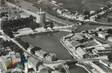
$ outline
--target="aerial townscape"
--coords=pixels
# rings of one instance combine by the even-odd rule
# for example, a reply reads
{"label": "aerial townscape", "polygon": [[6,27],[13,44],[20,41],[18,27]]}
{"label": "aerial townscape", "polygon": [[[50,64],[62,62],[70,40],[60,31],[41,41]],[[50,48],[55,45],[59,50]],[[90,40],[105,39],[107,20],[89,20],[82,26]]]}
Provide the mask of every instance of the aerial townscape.
{"label": "aerial townscape", "polygon": [[0,73],[112,73],[112,0],[0,0]]}

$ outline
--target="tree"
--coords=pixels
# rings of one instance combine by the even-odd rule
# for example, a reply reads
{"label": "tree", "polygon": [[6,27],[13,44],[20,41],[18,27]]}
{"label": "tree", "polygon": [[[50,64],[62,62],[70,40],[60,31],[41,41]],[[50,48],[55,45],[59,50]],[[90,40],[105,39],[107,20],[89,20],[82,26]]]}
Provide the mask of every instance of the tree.
{"label": "tree", "polygon": [[90,58],[90,55],[86,54],[85,55],[84,53],[83,58]]}
{"label": "tree", "polygon": [[3,29],[4,33],[8,35],[9,37],[14,38],[14,36],[12,31],[9,27],[8,29],[7,26],[4,26]]}
{"label": "tree", "polygon": [[28,42],[25,42],[24,47],[26,49],[30,46]]}
{"label": "tree", "polygon": [[107,32],[107,33],[112,34],[112,29],[108,29]]}
{"label": "tree", "polygon": [[46,53],[43,55],[45,59],[46,56],[49,56],[49,53]]}
{"label": "tree", "polygon": [[54,26],[53,22],[49,22],[51,28],[55,27]]}
{"label": "tree", "polygon": [[79,61],[68,61],[70,62],[66,62],[66,63],[70,68],[74,68],[74,65]]}
{"label": "tree", "polygon": [[109,63],[110,62],[112,62],[112,51],[108,56]]}
{"label": "tree", "polygon": [[88,16],[90,15],[90,11],[88,9],[84,9],[83,11],[83,15]]}
{"label": "tree", "polygon": [[30,52],[33,54],[35,54],[35,51],[38,51],[42,49],[39,47],[33,47]]}
{"label": "tree", "polygon": [[38,67],[43,64],[42,62],[38,62],[36,65],[36,69],[38,72]]}
{"label": "tree", "polygon": [[20,39],[21,38],[16,38],[17,41],[26,49],[30,46],[28,42],[25,42]]}

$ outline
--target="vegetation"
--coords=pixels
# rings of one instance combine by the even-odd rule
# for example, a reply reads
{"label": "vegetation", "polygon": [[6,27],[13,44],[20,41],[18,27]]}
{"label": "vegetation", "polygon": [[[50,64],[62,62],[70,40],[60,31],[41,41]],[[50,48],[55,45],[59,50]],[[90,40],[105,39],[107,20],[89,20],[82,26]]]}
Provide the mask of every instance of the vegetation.
{"label": "vegetation", "polygon": [[112,51],[108,56],[109,63],[110,62],[112,62]]}
{"label": "vegetation", "polygon": [[38,51],[42,49],[39,47],[34,47],[31,49],[31,53],[34,54],[35,54],[35,51]]}
{"label": "vegetation", "polygon": [[27,27],[32,29],[33,30],[36,28],[40,27],[40,24],[37,24],[35,21],[35,17],[31,16],[30,16],[26,18],[22,18],[11,20],[2,21],[1,26],[1,27],[5,33],[11,37],[11,38],[15,37],[13,35],[13,33],[18,31],[20,29],[26,28]]}
{"label": "vegetation", "polygon": [[25,42],[20,39],[21,38],[16,38],[17,41],[26,49],[30,46],[28,42]]}

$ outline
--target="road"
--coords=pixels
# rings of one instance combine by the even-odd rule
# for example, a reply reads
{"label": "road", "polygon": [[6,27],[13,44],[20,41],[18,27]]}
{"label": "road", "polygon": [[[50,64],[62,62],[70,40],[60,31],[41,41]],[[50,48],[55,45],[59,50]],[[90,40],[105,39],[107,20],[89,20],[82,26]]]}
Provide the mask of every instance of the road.
{"label": "road", "polygon": [[[22,8],[22,10],[31,14],[34,16],[37,16],[38,15],[40,10],[37,8],[32,5],[34,4],[24,1],[20,1],[20,4]],[[60,24],[61,25],[67,25],[74,24],[74,23],[67,20],[65,20],[61,19],[49,14],[50,13],[46,13],[46,18],[49,20],[51,20],[55,22]],[[7,3],[10,5],[18,8],[19,7],[13,4],[9,3]],[[21,8],[20,7],[20,9],[21,9]]]}
{"label": "road", "polygon": [[[51,20],[57,23],[65,25],[71,24],[75,24],[76,25],[74,22],[70,22],[70,21],[59,18],[57,18],[57,17],[52,15],[48,13],[46,13],[46,18]],[[19,2],[22,3],[19,5],[23,6],[21,7],[27,10],[28,9],[29,11],[29,8],[31,12],[38,13],[39,9],[33,6],[32,5],[34,4],[24,1]],[[91,23],[96,25],[107,26],[112,26],[112,24],[110,23],[105,23],[93,21],[80,20],[76,20],[76,21],[81,22],[90,23],[91,25]],[[102,13],[102,12],[99,13],[95,15],[95,16]],[[112,8],[112,7],[111,6],[111,8]]]}
{"label": "road", "polygon": [[[32,58],[36,61],[40,61],[43,62],[43,65],[48,67],[53,68],[59,65],[63,65],[64,68],[68,70],[65,71],[68,73],[71,73],[69,71],[64,64],[68,61],[72,61],[70,60],[62,60],[54,61],[50,62],[45,60],[45,59],[38,57],[40,56],[33,55],[26,50],[25,49],[23,46],[18,43],[15,39],[11,38],[7,35],[5,33],[4,34],[2,30],[0,31],[3,35],[0,37],[3,38],[4,39],[5,38],[10,41],[11,41],[17,45],[19,48],[20,46],[21,51],[22,50]],[[35,65],[34,62],[33,65]],[[4,37],[2,37],[2,36],[3,36]]]}
{"label": "road", "polygon": [[[38,12],[39,14],[38,10],[39,11],[36,7],[33,7],[31,3],[25,2],[21,2],[22,9],[21,7],[20,10],[21,8],[24,12],[28,12],[27,13],[32,15],[38,17]],[[77,28],[77,25],[75,24],[71,22],[61,19],[58,18],[47,13],[46,16],[47,14],[46,18],[51,20],[61,25],[63,25],[74,24],[74,28],[75,26],[76,25]],[[90,21],[79,21],[79,20],[76,22],[83,22],[90,25],[95,25],[104,26],[108,26],[108,27],[112,26],[112,24],[109,23],[105,23],[93,21],[92,22]],[[14,7],[18,7],[17,8],[19,7],[14,5],[15,4],[7,3],[10,5]],[[26,9],[30,9],[30,11],[28,10]],[[27,4],[24,4],[25,3]]]}
{"label": "road", "polygon": [[50,29],[46,29],[43,27],[37,28],[33,31],[32,29],[28,28],[19,30],[16,35],[15,33],[14,36],[17,37],[18,37],[31,34],[38,34],[43,33],[47,33],[52,32],[50,33],[55,32],[63,31],[67,32],[71,32],[72,31],[68,28],[72,28],[74,26],[70,25],[67,25],[69,26],[56,26],[52,28],[54,29],[48,28]]}
{"label": "road", "polygon": [[18,41],[14,40],[16,39],[11,38],[7,35],[0,30],[0,32],[4,33],[3,34],[2,36],[4,37],[0,37],[4,39],[5,38],[10,41],[11,41],[17,45],[19,48],[20,46],[21,51],[22,50],[27,54],[37,60],[40,61],[44,62],[46,64],[52,64],[65,63],[68,61],[72,61],[70,60],[61,60],[49,62],[42,58],[41,58],[38,56],[33,55],[26,50],[25,49],[23,46],[18,43]]}

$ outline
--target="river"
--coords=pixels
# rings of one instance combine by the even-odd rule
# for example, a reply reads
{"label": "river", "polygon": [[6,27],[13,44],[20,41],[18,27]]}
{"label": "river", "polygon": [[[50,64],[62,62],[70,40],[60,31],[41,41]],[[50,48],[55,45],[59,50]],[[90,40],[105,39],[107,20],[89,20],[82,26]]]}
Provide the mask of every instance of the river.
{"label": "river", "polygon": [[[55,33],[50,33],[35,35],[30,35],[22,37],[21,39],[31,44],[31,45],[40,47],[44,50],[48,52],[51,52],[56,53],[57,57],[62,60],[74,60],[70,54],[68,52],[63,46],[60,42],[60,40],[59,42],[60,38],[68,34],[69,33],[63,32],[59,32]],[[99,9],[97,8],[103,5],[95,2],[99,2],[103,0],[55,0],[58,2],[62,2],[64,4],[64,8],[66,8],[72,11],[77,11],[75,10],[81,11],[85,8],[93,10],[95,9]],[[82,68],[74,65],[74,68],[70,69],[70,73],[89,73],[86,71]],[[96,28],[98,26],[93,26],[86,25],[79,27],[78,31],[80,31],[86,29]],[[94,4],[91,4],[92,3]]]}
{"label": "river", "polygon": [[[40,47],[44,50],[48,52],[56,53],[57,57],[62,60],[74,60],[72,57],[65,48],[60,42],[60,38],[61,38],[66,35],[70,33],[64,32],[55,32],[53,33],[42,33],[38,35],[29,35],[21,37],[22,40],[25,41],[34,46],[36,46]],[[89,73],[82,68],[74,65],[74,68],[70,69],[70,72],[73,73]],[[83,26],[79,26],[77,32],[79,32],[83,30],[87,29],[90,30],[88,29],[93,29],[99,26],[95,25],[81,25]]]}
{"label": "river", "polygon": [[105,4],[109,3],[105,1],[110,1],[108,0],[56,0],[57,2],[62,3],[63,3],[63,6],[68,9],[72,11],[79,10],[77,11],[82,11],[83,9],[96,10],[103,6],[105,6]]}
{"label": "river", "polygon": [[[57,57],[62,60],[62,59],[65,60],[74,60],[70,54],[68,52],[62,45],[59,40],[61,37],[67,35],[67,33],[65,32],[59,32],[55,33],[50,34],[52,33],[49,34],[47,32],[46,34],[34,35],[30,36],[32,35],[28,36],[25,36],[21,38],[23,40],[28,42],[32,45],[34,46],[38,46],[42,48],[44,50],[48,52],[51,52],[56,53]],[[74,68],[70,69],[70,72],[73,73],[87,73],[87,71],[86,71],[82,68],[74,65]]]}
{"label": "river", "polygon": [[[63,32],[60,32],[56,33],[51,33],[53,34],[49,33],[36,35],[32,35],[31,37],[31,35],[25,36],[21,38],[22,40],[26,41],[31,44],[31,45],[40,47],[44,50],[48,52],[51,52],[56,53],[57,57],[62,60],[62,59],[65,60],[74,60],[70,54],[68,52],[63,46],[60,42],[60,40],[59,42],[60,38],[68,34],[69,33]],[[64,4],[64,8],[66,8],[72,11],[77,11],[75,10],[82,11],[84,8],[94,10],[99,8],[99,7],[103,5],[104,4],[99,2],[101,1],[101,2],[104,0],[55,0],[58,2],[62,2]],[[75,65],[73,69],[70,69],[70,72],[73,73],[86,73],[88,72],[83,69],[83,68],[76,66]],[[87,25],[86,26],[82,26],[79,28],[79,32],[81,30],[91,28]],[[26,6],[28,6],[27,4]]]}

